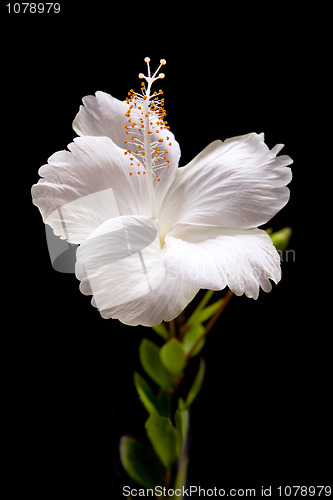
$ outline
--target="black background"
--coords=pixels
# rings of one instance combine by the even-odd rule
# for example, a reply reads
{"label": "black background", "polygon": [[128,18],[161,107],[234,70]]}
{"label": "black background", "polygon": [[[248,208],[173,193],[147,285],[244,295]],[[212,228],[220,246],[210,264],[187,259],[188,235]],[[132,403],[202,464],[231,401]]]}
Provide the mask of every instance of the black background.
{"label": "black background", "polygon": [[[36,498],[121,498],[121,486],[128,483],[118,459],[118,439],[125,434],[140,436],[146,415],[133,388],[132,371],[139,368],[138,347],[143,336],[156,337],[149,329],[127,327],[114,320],[105,321],[79,291],[76,277],[55,272],[49,262],[43,224],[38,210],[31,202],[30,188],[38,179],[37,170],[53,152],[64,149],[75,135],[70,125],[84,96],[101,89],[123,100],[130,88],[139,88],[138,72],[145,71],[144,57],[149,56],[153,68],[162,57],[167,60],[163,85],[168,122],[182,149],[181,165],[185,165],[211,141],[251,132],[265,132],[267,144],[285,143],[284,153],[294,158],[290,203],[268,224],[275,230],[288,225],[294,230],[290,244],[295,256],[282,263],[283,279],[269,294],[261,293],[258,301],[235,297],[209,337],[204,352],[207,364],[207,374],[202,392],[193,406],[191,418],[191,457],[188,482],[206,487],[249,488],[263,485],[328,484],[329,478],[330,413],[329,402],[331,383],[329,329],[323,319],[318,268],[321,253],[317,254],[309,226],[310,215],[315,215],[318,192],[307,183],[314,166],[310,149],[320,97],[321,53],[325,35],[320,27],[326,13],[275,2],[269,7],[207,4],[184,9],[170,4],[119,4],[116,9],[107,8],[105,2],[80,3],[62,1],[60,15],[8,15],[4,1],[1,5],[2,39],[3,192],[8,203],[3,204],[3,223],[6,236],[4,270],[6,296],[3,324],[8,316],[4,337],[4,379],[9,442],[8,463],[16,471],[11,485],[13,494],[22,486]],[[303,199],[312,190],[314,197]]]}

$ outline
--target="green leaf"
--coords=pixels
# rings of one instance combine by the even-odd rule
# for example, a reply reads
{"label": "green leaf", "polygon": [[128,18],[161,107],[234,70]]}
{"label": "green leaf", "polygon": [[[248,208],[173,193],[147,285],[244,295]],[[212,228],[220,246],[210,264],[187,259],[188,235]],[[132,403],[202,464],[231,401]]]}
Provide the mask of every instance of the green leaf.
{"label": "green leaf", "polygon": [[197,318],[198,318],[198,316],[202,310],[210,300],[215,292],[212,290],[207,290],[207,291],[197,307],[192,314],[188,320],[189,325],[190,324],[194,324],[199,322]]}
{"label": "green leaf", "polygon": [[270,236],[276,249],[280,251],[284,251],[288,246],[292,233],[292,231],[290,227],[286,227],[276,232],[270,234]]}
{"label": "green leaf", "polygon": [[134,375],[134,383],[140,398],[142,402],[148,413],[153,414],[159,414],[158,410],[156,406],[156,397],[152,389],[148,383],[139,373],[135,372]]}
{"label": "green leaf", "polygon": [[163,416],[169,418],[171,417],[171,399],[168,394],[167,392],[161,390],[160,394],[156,397],[156,406],[158,410],[160,416]]}
{"label": "green leaf", "polygon": [[191,389],[190,389],[185,402],[186,406],[189,407],[193,402],[199,393],[203,383],[205,374],[205,362],[203,358],[200,361],[200,363],[198,371],[193,383]]}
{"label": "green leaf", "polygon": [[135,372],[134,375],[134,383],[140,398],[145,408],[149,414],[161,415],[169,418],[171,413],[171,403],[170,398],[165,391],[161,391],[159,395],[155,395],[154,391],[149,384],[139,373]]}
{"label": "green leaf", "polygon": [[140,345],[139,352],[140,360],[143,367],[147,374],[163,389],[167,391],[173,386],[173,380],[172,376],[163,364],[160,358],[160,350],[158,346],[149,340],[143,339]]}
{"label": "green leaf", "polygon": [[124,468],[130,477],[141,485],[146,488],[154,488],[155,486],[164,484],[164,470],[152,449],[148,448],[132,437],[125,436],[121,438],[120,445],[120,456],[122,464]]}
{"label": "green leaf", "polygon": [[179,398],[178,403],[178,408],[181,412],[182,411],[187,409],[187,406],[185,402],[182,398]]}
{"label": "green leaf", "polygon": [[[193,324],[184,336],[183,341],[184,350],[186,355],[188,354],[199,339],[203,334],[205,329],[202,324]],[[192,356],[194,356],[200,352],[200,351],[203,347],[205,343],[205,339],[202,339],[198,344],[194,351],[193,350]]]}
{"label": "green leaf", "polygon": [[168,468],[175,464],[177,461],[177,448],[178,432],[169,419],[161,416],[151,415],[148,419],[145,425],[147,434],[156,453],[159,457],[163,465]]}
{"label": "green leaf", "polygon": [[164,323],[161,323],[157,325],[152,327],[153,330],[158,334],[165,340],[167,340],[169,336],[169,335],[168,331]]}
{"label": "green leaf", "polygon": [[222,297],[221,299],[203,309],[198,315],[198,323],[202,323],[206,321],[212,317],[215,314],[222,304],[224,300]]}
{"label": "green leaf", "polygon": [[171,374],[175,375],[180,374],[183,370],[186,364],[186,358],[183,346],[176,338],[172,338],[161,348],[160,353],[160,357],[162,362],[165,367]]}
{"label": "green leaf", "polygon": [[[177,473],[176,479],[175,482],[174,490],[180,489],[183,490],[183,487],[186,487],[187,479],[187,471],[189,458],[187,453],[184,453],[180,460],[178,464]],[[184,498],[183,496],[181,497],[174,495],[173,499],[171,500],[179,500]]]}
{"label": "green leaf", "polygon": [[189,423],[189,413],[188,409],[182,410],[178,409],[175,414],[175,418],[176,428],[178,430],[177,453],[178,457],[180,458],[183,452],[184,446],[186,445],[188,433]]}

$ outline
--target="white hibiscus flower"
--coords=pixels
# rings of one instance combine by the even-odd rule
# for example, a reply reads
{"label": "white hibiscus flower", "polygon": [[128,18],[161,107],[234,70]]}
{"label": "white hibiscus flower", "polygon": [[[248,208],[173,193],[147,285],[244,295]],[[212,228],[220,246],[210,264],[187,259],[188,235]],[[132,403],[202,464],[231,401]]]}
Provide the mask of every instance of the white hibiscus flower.
{"label": "white hibiscus flower", "polygon": [[32,189],[33,201],[41,211],[44,221],[52,227],[55,234],[71,243],[80,244],[77,251],[76,276],[81,281],[80,288],[83,293],[93,295],[92,302],[104,318],[116,318],[126,324],[151,326],[176,318],[200,289],[221,290],[228,286],[236,295],[244,294],[257,300],[260,287],[268,293],[271,289],[270,279],[277,283],[281,276],[279,256],[266,232],[257,228],[271,219],[288,202],[291,171],[287,166],[293,162],[289,156],[276,156],[283,146],[278,144],[271,150],[264,144],[264,135],[255,133],[211,143],[185,167],[178,168],[180,149],[165,120],[163,92],[151,92],[152,82],[165,76],[158,73],[165,60],[152,76],[148,57],[148,76],[139,75],[144,81],[139,92],[130,91],[126,101],[120,101],[105,92],[85,97],[72,126],[78,135],[66,150],[55,153],[38,172],[42,178]]}

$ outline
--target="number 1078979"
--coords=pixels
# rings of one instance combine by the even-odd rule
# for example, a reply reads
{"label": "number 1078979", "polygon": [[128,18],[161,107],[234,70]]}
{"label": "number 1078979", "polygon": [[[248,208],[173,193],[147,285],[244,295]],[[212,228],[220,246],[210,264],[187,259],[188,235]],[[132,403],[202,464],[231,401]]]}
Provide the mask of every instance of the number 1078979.
{"label": "number 1078979", "polygon": [[43,2],[35,3],[26,3],[24,2],[20,3],[18,2],[12,3],[11,2],[6,5],[9,14],[56,14],[60,13],[61,8],[60,3],[52,3],[48,2],[44,3]]}

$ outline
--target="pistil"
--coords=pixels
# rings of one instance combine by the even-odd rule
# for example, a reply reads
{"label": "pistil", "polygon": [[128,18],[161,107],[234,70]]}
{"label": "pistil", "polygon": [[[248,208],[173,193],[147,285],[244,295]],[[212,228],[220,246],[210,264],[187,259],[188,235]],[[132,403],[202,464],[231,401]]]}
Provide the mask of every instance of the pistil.
{"label": "pistil", "polygon": [[[124,142],[135,146],[126,150],[124,154],[136,155],[136,158],[130,157],[130,166],[140,167],[144,167],[143,171],[141,170],[128,172],[131,177],[134,173],[147,175],[148,186],[153,215],[156,218],[156,203],[153,182],[155,181],[160,182],[160,178],[156,171],[163,167],[169,167],[168,151],[163,143],[165,139],[161,138],[152,141],[153,134],[157,134],[164,129],[170,129],[165,120],[164,102],[163,98],[159,99],[159,96],[163,94],[162,90],[151,93],[151,87],[154,82],[159,79],[163,79],[165,75],[162,73],[158,74],[161,67],[167,63],[164,59],[160,59],[160,65],[151,77],[150,64],[150,60],[147,56],[144,61],[147,63],[148,77],[141,73],[138,78],[146,80],[147,88],[142,81],[141,88],[142,94],[134,92],[133,88],[129,93],[129,97],[126,100],[129,108],[125,115],[128,119],[125,127],[126,133],[129,137]],[[171,147],[171,141],[167,144]],[[165,140],[169,141],[168,135]]]}

